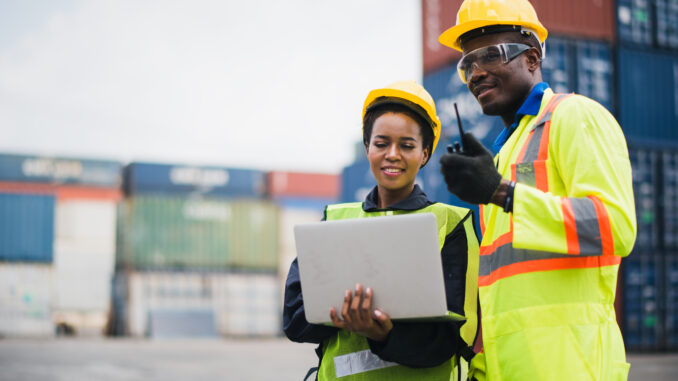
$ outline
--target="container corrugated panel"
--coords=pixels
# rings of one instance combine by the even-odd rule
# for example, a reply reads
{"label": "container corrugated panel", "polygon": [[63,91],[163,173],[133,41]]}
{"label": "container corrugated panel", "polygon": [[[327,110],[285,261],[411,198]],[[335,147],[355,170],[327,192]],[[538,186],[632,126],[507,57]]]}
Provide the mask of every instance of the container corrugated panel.
{"label": "container corrugated panel", "polygon": [[663,256],[660,252],[644,251],[637,250],[622,260],[622,266],[624,277],[624,324],[623,331],[626,348],[630,351],[659,350],[663,348],[664,318],[662,312],[664,296],[662,284],[663,276]]}
{"label": "container corrugated panel", "polygon": [[661,173],[662,179],[661,209],[663,224],[663,240],[664,248],[672,250],[678,250],[678,151],[666,151],[662,153]]}
{"label": "container corrugated panel", "polygon": [[542,0],[531,0],[541,23],[548,29],[549,33],[564,35],[580,38],[598,39],[613,41],[615,37],[614,0],[574,0],[564,1]]}
{"label": "container corrugated panel", "polygon": [[665,262],[664,268],[665,270],[665,288],[666,292],[665,313],[664,315],[666,319],[665,324],[666,349],[670,351],[674,351],[678,349],[678,253],[674,252],[668,252],[664,258]]}
{"label": "container corrugated panel", "polygon": [[22,194],[0,193],[0,261],[42,262],[52,262],[53,257],[55,200],[54,196],[46,195],[28,195]]}
{"label": "container corrugated panel", "polygon": [[[204,317],[206,313],[213,315],[214,328],[220,335],[269,336],[279,335],[281,331],[281,311],[279,282],[276,275],[267,274],[219,272],[156,271],[152,272],[129,272],[126,278],[128,290],[126,312],[127,333],[133,336],[146,336],[151,334],[149,317],[157,316],[163,313],[171,315],[174,319],[179,315]],[[178,326],[177,333],[189,334],[183,326]],[[161,333],[166,337],[172,336],[172,332],[165,330]],[[203,336],[205,331],[201,330],[198,335]]]}
{"label": "container corrugated panel", "polygon": [[340,202],[362,202],[370,191],[377,184],[372,174],[369,163],[365,158],[352,164],[344,168],[342,172],[342,178],[341,183],[342,187],[340,199]]}
{"label": "container corrugated panel", "polygon": [[652,5],[651,0],[617,0],[617,20],[619,40],[627,44],[642,46],[651,46],[653,42],[653,36]]}
{"label": "container corrugated panel", "polygon": [[0,336],[18,336],[41,337],[54,335],[54,327],[51,314],[51,282],[52,270],[50,265],[42,264],[18,264],[0,263]]}
{"label": "container corrugated panel", "polygon": [[660,158],[658,151],[640,148],[633,148],[629,150],[629,156],[632,168],[632,177],[635,205],[637,224],[637,234],[635,247],[644,250],[657,250],[661,248],[662,242],[662,237],[660,237],[660,219],[658,215],[657,203],[659,199],[660,185],[657,172]]}
{"label": "container corrugated panel", "polygon": [[656,31],[657,45],[661,47],[672,49],[678,49],[678,0],[655,0]]}
{"label": "container corrugated panel", "polygon": [[[614,11],[614,0],[599,0],[595,1],[585,0],[558,1],[546,0],[533,0],[532,3],[542,24],[547,28],[550,34],[561,35],[577,38],[598,39],[613,42],[615,38]],[[457,12],[463,0],[422,0],[422,27],[423,65],[424,73],[427,74],[439,69],[459,59],[460,53],[439,43],[438,38],[441,33],[455,25]],[[550,41],[550,37],[547,41],[547,47]]]}
{"label": "container corrugated panel", "polygon": [[621,47],[619,51],[619,120],[627,140],[630,144],[637,143],[643,143],[655,146],[678,146],[678,89],[678,55],[673,55],[656,52],[630,49]]}
{"label": "container corrugated panel", "polygon": [[306,197],[276,197],[271,200],[273,201],[282,208],[291,209],[299,209],[316,211],[320,211],[324,210],[325,206],[332,204],[336,204],[339,200],[338,198],[328,199],[324,198]]}
{"label": "container corrugated panel", "polygon": [[461,3],[461,0],[422,0],[422,29],[423,67],[424,73],[429,73],[459,59],[462,53],[438,43],[438,37],[446,30],[455,25],[457,12]]}
{"label": "container corrugated panel", "polygon": [[265,173],[257,170],[239,169],[209,166],[193,166],[146,163],[131,163],[125,168],[124,183],[125,190],[129,195],[144,194],[179,194],[183,195],[196,194],[211,196],[260,198],[265,196],[266,188]]}
{"label": "container corrugated panel", "polygon": [[337,199],[340,189],[340,176],[331,174],[310,173],[288,172],[268,172],[268,195],[272,197],[308,197],[326,199]]}
{"label": "container corrugated panel", "polygon": [[58,203],[56,209],[56,231],[54,257],[53,309],[56,322],[70,326],[79,334],[103,334],[111,302],[111,287],[115,257],[116,203],[108,201],[66,200]]}
{"label": "container corrugated panel", "polygon": [[37,156],[0,154],[0,180],[8,181],[54,183],[59,184],[76,184],[118,188],[121,182],[121,164],[113,161]]}
{"label": "container corrugated panel", "polygon": [[456,64],[453,64],[424,76],[423,84],[435,101],[437,113],[441,121],[442,128],[439,146],[443,148],[453,141],[459,139],[454,103],[457,103],[459,112],[465,131],[473,133],[486,147],[491,148],[494,141],[504,127],[501,118],[484,115],[478,102],[459,77],[457,73]]}
{"label": "container corrugated panel", "polygon": [[546,52],[546,56],[542,62],[542,72],[543,80],[549,83],[554,92],[559,93],[569,93],[575,90],[574,84],[575,72],[575,68],[572,62],[572,45],[569,40],[556,37],[549,37],[547,41]]}
{"label": "container corrugated panel", "polygon": [[614,66],[612,58],[612,47],[607,43],[584,40],[576,40],[574,43],[575,54],[577,66],[576,75],[577,80],[576,87],[576,92],[589,97],[595,100],[611,111],[613,111],[613,101]]}
{"label": "container corrugated panel", "polygon": [[277,228],[278,210],[274,203],[263,201],[228,201],[221,199],[168,197],[162,196],[137,196],[124,201],[119,209],[117,261],[119,265],[135,268],[229,268],[236,267],[277,270]]}

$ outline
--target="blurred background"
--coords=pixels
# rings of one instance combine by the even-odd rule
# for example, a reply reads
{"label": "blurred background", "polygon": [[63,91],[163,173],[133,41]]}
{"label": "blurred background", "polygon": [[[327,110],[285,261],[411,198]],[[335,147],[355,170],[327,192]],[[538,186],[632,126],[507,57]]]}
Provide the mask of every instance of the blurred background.
{"label": "blurred background", "polygon": [[[320,220],[325,204],[361,200],[374,185],[361,142],[361,105],[369,90],[403,79],[415,79],[433,94],[443,126],[442,143],[458,139],[452,104],[458,103],[464,126],[490,147],[502,127],[500,118],[487,117],[456,75],[458,53],[437,43],[438,34],[454,24],[461,0],[235,1],[6,1],[0,7],[0,338],[96,337],[261,339],[281,337],[282,293],[289,263],[296,257],[292,229],[296,224]],[[678,352],[678,0],[531,0],[543,24],[550,30],[542,72],[555,91],[580,93],[598,101],[616,116],[626,136],[631,156],[639,235],[633,253],[622,261],[617,297],[617,314],[629,352]],[[416,180],[433,200],[467,206],[448,193],[439,174],[438,151]]]}

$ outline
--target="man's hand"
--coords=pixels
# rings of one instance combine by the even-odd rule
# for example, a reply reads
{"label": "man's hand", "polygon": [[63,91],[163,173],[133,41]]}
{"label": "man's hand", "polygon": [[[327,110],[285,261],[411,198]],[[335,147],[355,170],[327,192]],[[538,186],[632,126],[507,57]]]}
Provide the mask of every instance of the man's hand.
{"label": "man's hand", "polygon": [[448,190],[461,200],[473,204],[486,204],[490,202],[502,179],[495,166],[492,155],[471,133],[467,132],[462,136],[463,146],[463,152],[447,153],[440,158],[441,168]]}
{"label": "man's hand", "polygon": [[387,338],[389,333],[393,327],[392,321],[388,315],[382,311],[378,310],[371,312],[372,296],[372,289],[368,287],[365,291],[363,296],[362,284],[357,284],[354,297],[351,290],[347,290],[345,294],[344,301],[341,313],[342,319],[339,318],[334,308],[330,308],[330,315],[332,322],[336,327],[348,330],[357,333],[374,341],[383,342]]}

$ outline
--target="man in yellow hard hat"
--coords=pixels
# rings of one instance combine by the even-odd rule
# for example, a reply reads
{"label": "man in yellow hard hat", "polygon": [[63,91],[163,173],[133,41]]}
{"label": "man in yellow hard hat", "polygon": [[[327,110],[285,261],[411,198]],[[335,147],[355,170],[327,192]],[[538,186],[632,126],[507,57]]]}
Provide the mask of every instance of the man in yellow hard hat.
{"label": "man in yellow hard hat", "polygon": [[479,264],[479,296],[481,305],[483,350],[472,362],[471,375],[478,379],[501,380],[627,380],[629,368],[613,305],[620,259],[630,253],[635,240],[636,226],[630,167],[626,142],[619,125],[606,109],[593,100],[575,94],[555,94],[542,79],[541,66],[547,33],[528,0],[465,0],[459,10],[456,24],[439,37],[441,43],[464,53],[458,64],[458,73],[487,115],[501,116],[506,128],[494,143],[499,152],[495,157],[470,133],[462,136],[462,146],[443,156],[440,161],[448,190],[466,202],[480,205],[482,238]]}

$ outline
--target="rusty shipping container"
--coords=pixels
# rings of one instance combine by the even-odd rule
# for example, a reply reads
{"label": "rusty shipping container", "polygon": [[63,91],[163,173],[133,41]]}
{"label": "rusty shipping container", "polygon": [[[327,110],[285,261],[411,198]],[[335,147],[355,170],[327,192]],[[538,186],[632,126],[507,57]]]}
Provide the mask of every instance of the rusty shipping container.
{"label": "rusty shipping container", "polygon": [[281,197],[309,197],[327,199],[337,199],[340,189],[340,176],[332,174],[311,173],[289,172],[280,172],[277,171],[268,173],[268,195],[274,198]]}
{"label": "rusty shipping container", "polygon": [[[531,0],[541,22],[548,30],[550,35],[558,35],[568,37],[613,41],[615,37],[615,8],[613,0],[573,0],[567,1]],[[456,23],[456,14],[463,0],[422,0],[422,29],[423,67],[424,73],[428,73],[459,59],[460,53],[441,45],[438,41],[438,36]]]}

